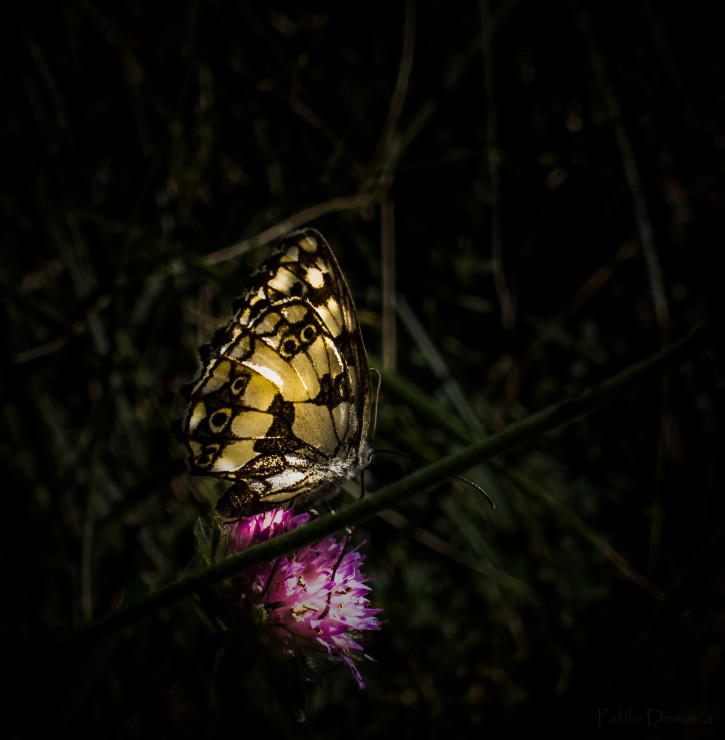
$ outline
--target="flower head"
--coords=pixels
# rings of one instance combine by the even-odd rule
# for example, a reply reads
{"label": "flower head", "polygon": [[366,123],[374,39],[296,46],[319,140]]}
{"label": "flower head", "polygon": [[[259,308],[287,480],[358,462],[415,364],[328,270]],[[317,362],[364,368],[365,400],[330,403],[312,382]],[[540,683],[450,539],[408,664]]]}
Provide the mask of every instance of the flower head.
{"label": "flower head", "polygon": [[[258,625],[283,652],[290,654],[324,652],[332,659],[342,661],[351,671],[361,689],[365,686],[354,659],[363,656],[359,633],[365,630],[379,630],[381,625],[376,615],[381,610],[370,607],[367,597],[369,589],[361,572],[364,556],[356,550],[348,550],[348,540],[339,541],[330,536],[318,543],[281,557],[277,560],[249,568],[234,579],[232,587],[227,596],[234,612]],[[311,516],[306,513],[294,516],[292,510],[278,509],[238,520],[227,525],[226,555],[231,556],[305,523]]]}

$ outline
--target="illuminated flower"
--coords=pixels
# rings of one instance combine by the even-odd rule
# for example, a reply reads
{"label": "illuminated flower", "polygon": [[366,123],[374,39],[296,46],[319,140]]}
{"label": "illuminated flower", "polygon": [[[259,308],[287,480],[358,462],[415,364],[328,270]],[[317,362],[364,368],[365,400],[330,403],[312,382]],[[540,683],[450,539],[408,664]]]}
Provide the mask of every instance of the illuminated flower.
{"label": "illuminated flower", "polygon": [[[370,589],[360,571],[365,557],[356,550],[348,550],[348,539],[339,541],[331,536],[316,544],[303,547],[274,561],[249,568],[234,579],[227,596],[235,613],[259,626],[279,649],[290,655],[323,652],[332,660],[343,662],[349,668],[361,689],[365,686],[355,661],[364,656],[360,638],[363,631],[381,629],[377,615],[380,610],[370,607],[367,596]],[[294,516],[291,509],[276,510],[241,519],[225,526],[227,533],[226,555],[231,556],[301,525],[310,519],[307,513]]]}

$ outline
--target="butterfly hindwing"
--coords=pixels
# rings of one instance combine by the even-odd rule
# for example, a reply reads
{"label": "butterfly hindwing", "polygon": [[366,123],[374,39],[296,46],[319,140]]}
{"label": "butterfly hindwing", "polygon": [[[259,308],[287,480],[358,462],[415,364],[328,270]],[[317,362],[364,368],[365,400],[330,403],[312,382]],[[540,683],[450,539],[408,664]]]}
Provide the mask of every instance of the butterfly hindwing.
{"label": "butterfly hindwing", "polygon": [[347,284],[327,243],[317,231],[308,229],[289,235],[253,277],[247,294],[235,304],[236,312],[231,322],[217,333],[203,355],[205,367],[189,393],[189,408],[182,425],[182,438],[187,447],[191,472],[233,480],[234,484],[216,506],[224,516],[237,517],[290,502],[310,504],[335,494],[343,482],[368,465],[367,439],[371,397],[369,373],[355,309]]}

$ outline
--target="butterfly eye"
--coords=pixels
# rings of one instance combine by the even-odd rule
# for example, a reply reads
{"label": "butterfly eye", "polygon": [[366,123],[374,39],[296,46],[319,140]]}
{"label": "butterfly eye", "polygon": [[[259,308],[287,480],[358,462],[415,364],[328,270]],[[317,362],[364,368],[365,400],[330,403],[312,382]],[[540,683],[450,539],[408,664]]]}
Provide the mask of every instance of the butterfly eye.
{"label": "butterfly eye", "polygon": [[212,432],[218,433],[224,430],[231,416],[231,409],[221,409],[214,412],[209,418],[209,426]]}

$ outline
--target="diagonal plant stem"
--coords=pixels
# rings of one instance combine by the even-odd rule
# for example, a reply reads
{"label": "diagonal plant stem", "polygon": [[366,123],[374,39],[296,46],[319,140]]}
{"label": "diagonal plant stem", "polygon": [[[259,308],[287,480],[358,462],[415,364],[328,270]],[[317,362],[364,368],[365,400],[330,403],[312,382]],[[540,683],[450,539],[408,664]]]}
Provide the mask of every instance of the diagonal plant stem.
{"label": "diagonal plant stem", "polygon": [[83,646],[128,626],[177,601],[204,590],[253,566],[315,542],[343,528],[352,526],[398,504],[411,497],[425,493],[446,480],[462,473],[473,465],[504,453],[593,412],[652,380],[665,370],[685,361],[705,345],[709,334],[707,326],[701,325],[682,338],[655,354],[576,396],[542,410],[483,440],[474,443],[449,456],[415,472],[403,479],[352,503],[335,513],[312,521],[301,527],[161,588],[138,602],[122,607],[92,623],[81,627],[12,667],[17,668]]}
{"label": "diagonal plant stem", "polygon": [[[666,346],[671,340],[672,327],[661,265],[642,180],[637,163],[631,138],[625,125],[619,100],[608,77],[605,58],[592,30],[590,17],[583,12],[579,18],[579,27],[589,51],[590,63],[601,92],[603,101],[611,121],[632,203],[634,217],[647,273],[652,301],[662,344]],[[667,459],[675,456],[678,445],[676,423],[672,409],[672,392],[671,381],[668,375],[663,375],[661,382],[661,422],[658,434],[656,466],[657,480],[661,482],[665,474]],[[649,556],[649,570],[654,570],[660,552],[662,533],[661,485],[654,488],[652,499]]]}
{"label": "diagonal plant stem", "polygon": [[352,210],[363,210],[379,203],[382,197],[380,189],[374,191],[351,196],[341,197],[320,203],[302,210],[277,223],[259,234],[255,236],[207,255],[203,260],[208,264],[216,264],[228,261],[248,252],[257,246],[278,240],[292,231],[329,213]]}

